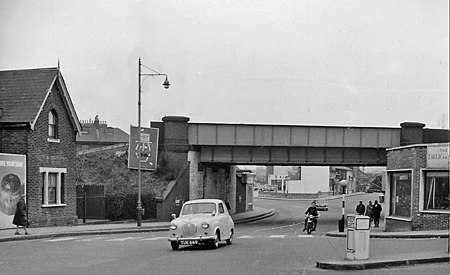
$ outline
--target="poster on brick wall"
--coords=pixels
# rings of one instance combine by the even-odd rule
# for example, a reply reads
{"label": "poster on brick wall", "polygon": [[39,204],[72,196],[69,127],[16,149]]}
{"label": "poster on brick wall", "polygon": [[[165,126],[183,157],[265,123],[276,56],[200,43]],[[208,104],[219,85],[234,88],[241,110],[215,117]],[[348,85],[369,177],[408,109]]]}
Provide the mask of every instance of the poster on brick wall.
{"label": "poster on brick wall", "polygon": [[8,154],[0,153],[0,178],[1,182],[0,195],[0,229],[10,228],[14,227],[12,223],[13,220],[17,202],[19,199],[21,194],[26,194],[26,156],[24,155]]}

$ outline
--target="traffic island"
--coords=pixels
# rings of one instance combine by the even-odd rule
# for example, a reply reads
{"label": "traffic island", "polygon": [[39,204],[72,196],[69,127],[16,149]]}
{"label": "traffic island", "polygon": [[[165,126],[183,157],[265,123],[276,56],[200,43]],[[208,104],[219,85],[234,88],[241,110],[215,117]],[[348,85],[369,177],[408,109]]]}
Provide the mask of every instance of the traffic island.
{"label": "traffic island", "polygon": [[344,270],[360,270],[382,268],[400,266],[421,264],[438,263],[442,263],[449,262],[450,257],[448,252],[421,252],[423,253],[418,253],[400,254],[390,255],[379,257],[374,257],[371,259],[364,260],[320,261],[316,261],[316,267],[321,269]]}

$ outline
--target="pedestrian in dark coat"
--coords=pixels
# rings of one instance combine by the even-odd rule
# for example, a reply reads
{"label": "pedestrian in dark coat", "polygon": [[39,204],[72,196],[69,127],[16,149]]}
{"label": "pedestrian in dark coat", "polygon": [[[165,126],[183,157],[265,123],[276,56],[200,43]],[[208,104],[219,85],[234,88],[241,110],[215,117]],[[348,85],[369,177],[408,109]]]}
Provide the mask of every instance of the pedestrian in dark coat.
{"label": "pedestrian in dark coat", "polygon": [[364,214],[370,218],[369,221],[369,229],[371,226],[371,224],[373,220],[374,210],[374,205],[372,205],[372,201],[369,201],[369,203],[366,208],[366,213]]}
{"label": "pedestrian in dark coat", "polygon": [[364,206],[363,201],[359,201],[359,203],[356,208],[356,211],[358,215],[364,215],[365,213],[365,204]]}
{"label": "pedestrian in dark coat", "polygon": [[13,224],[16,225],[16,230],[15,235],[20,235],[19,231],[19,227],[22,227],[24,230],[26,235],[30,234],[27,231],[26,227],[28,226],[27,211],[27,207],[25,201],[25,195],[21,194],[19,200],[16,205],[16,208],[13,220]]}
{"label": "pedestrian in dark coat", "polygon": [[374,205],[374,210],[373,215],[374,223],[375,227],[379,227],[379,222],[381,214],[382,208],[380,204],[379,204],[377,200],[375,200]]}

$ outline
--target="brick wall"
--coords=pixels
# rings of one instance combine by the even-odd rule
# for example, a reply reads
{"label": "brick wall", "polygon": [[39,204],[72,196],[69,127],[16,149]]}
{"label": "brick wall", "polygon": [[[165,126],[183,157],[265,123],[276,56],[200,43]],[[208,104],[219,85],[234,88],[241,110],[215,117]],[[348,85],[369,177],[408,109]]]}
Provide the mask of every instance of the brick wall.
{"label": "brick wall", "polygon": [[162,119],[164,124],[156,123],[152,123],[152,127],[156,127],[160,128],[160,134],[164,136],[158,140],[160,140],[158,157],[158,165],[164,162],[167,167],[164,167],[169,171],[175,171],[175,176],[178,177],[186,165],[188,161],[187,155],[189,150],[188,141],[188,124],[189,118],[174,116],[167,116]]}
{"label": "brick wall", "polygon": [[157,217],[158,220],[163,221],[172,221],[171,214],[175,213],[178,217],[183,203],[189,200],[189,165],[186,165],[181,174],[178,178],[170,183],[166,190],[160,203],[160,207],[161,211]]}
{"label": "brick wall", "polygon": [[[388,151],[387,158],[387,171],[391,170],[412,169],[412,189],[411,206],[412,210],[411,221],[397,220],[390,218],[386,219],[386,231],[398,231],[411,230],[415,231],[426,230],[448,230],[448,218],[450,213],[428,213],[420,212],[420,186],[421,170],[427,167],[427,146],[414,146],[412,147],[405,147],[405,148]],[[387,196],[387,203],[390,203],[390,198]]]}
{"label": "brick wall", "polygon": [[[55,86],[49,96],[43,107],[42,111],[36,122],[34,130],[26,129],[23,128],[19,129],[10,128],[1,130],[1,152],[6,153],[27,155],[27,193],[28,213],[31,226],[44,226],[77,224],[78,219],[76,215],[75,168],[76,144],[75,146],[76,134],[68,113],[63,103],[61,95],[57,87]],[[39,171],[40,167],[66,168],[67,172],[65,176],[65,203],[68,206],[50,207],[42,207],[42,190],[43,182],[41,173]],[[53,109],[57,111],[58,117],[58,130],[60,143],[48,142],[48,112]]]}
{"label": "brick wall", "polygon": [[413,230],[448,230],[449,226],[448,221],[450,214],[425,213],[422,213],[419,218],[414,220],[413,225]]}
{"label": "brick wall", "polygon": [[[76,134],[68,113],[62,100],[61,93],[54,87],[50,95],[44,105],[43,110],[35,125],[35,130],[31,132],[28,142],[30,153],[28,170],[29,180],[29,192],[34,195],[29,201],[30,209],[34,212],[30,214],[30,218],[37,226],[44,226],[68,224],[76,224],[78,219],[76,215],[75,165],[76,147]],[[68,206],[45,208],[41,207],[42,203],[42,176],[39,171],[39,167],[45,167],[66,168],[67,172],[65,176],[65,203]],[[48,113],[53,109],[58,113],[58,132],[60,143],[48,142]]]}
{"label": "brick wall", "polygon": [[[189,149],[188,140],[188,124],[189,118],[180,116],[167,116],[162,119],[163,122],[151,122],[151,127],[159,129],[158,165],[166,165],[165,170],[174,172],[176,179],[169,183],[168,187],[162,198],[158,201],[157,220],[170,221],[172,212],[178,215],[181,209],[181,204],[189,199],[189,172],[188,153]],[[178,199],[180,200],[180,204],[174,203]]]}
{"label": "brick wall", "polygon": [[4,129],[0,130],[0,152],[4,153],[15,154],[27,155],[27,148],[28,130],[23,128],[14,128],[10,129]]}

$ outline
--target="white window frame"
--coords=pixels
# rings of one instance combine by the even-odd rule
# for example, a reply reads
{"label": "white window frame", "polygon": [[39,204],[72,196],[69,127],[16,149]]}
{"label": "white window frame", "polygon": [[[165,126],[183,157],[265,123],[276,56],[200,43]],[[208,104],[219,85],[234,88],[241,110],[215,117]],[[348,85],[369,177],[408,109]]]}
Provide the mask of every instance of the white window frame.
{"label": "white window frame", "polygon": [[425,193],[425,189],[426,179],[425,174],[426,176],[426,172],[444,172],[447,170],[439,169],[420,169],[420,179],[419,200],[419,212],[423,213],[438,214],[449,214],[450,210],[442,209],[443,210],[435,209],[424,209]]}
{"label": "white window frame", "polygon": [[[50,131],[48,128],[48,142],[60,143],[58,128],[59,121],[58,120],[58,116],[57,112],[53,109],[48,113],[48,125],[49,129],[51,124],[54,128],[53,130],[55,131],[55,136],[50,136]],[[52,120],[54,121],[51,121]]]}
{"label": "white window frame", "polygon": [[[57,168],[41,167],[40,169],[40,173],[45,175],[44,176],[43,189],[44,194],[43,195],[44,199],[42,207],[54,207],[65,206],[68,204],[65,204],[61,203],[62,199],[61,178],[62,173],[67,174],[67,168]],[[49,200],[48,193],[48,183],[49,173],[56,173],[57,175],[56,197],[56,203],[50,203],[49,205],[48,198]],[[63,193],[66,194],[66,192]]]}

